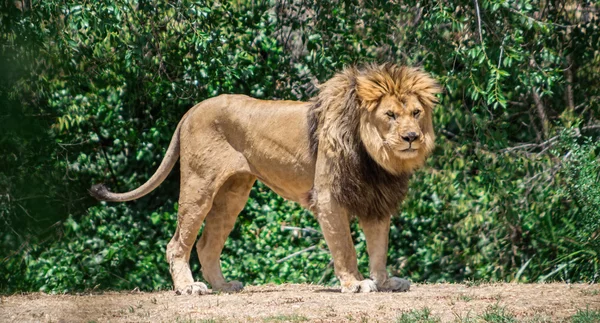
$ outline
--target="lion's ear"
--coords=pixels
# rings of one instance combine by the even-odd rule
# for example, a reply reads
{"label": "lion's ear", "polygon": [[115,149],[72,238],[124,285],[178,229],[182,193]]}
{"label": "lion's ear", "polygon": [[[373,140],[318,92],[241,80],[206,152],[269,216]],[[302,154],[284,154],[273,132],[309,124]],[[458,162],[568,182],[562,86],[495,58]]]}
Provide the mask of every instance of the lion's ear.
{"label": "lion's ear", "polygon": [[359,99],[365,103],[372,103],[377,101],[386,93],[390,93],[389,82],[385,78],[378,74],[371,76],[357,76],[356,81],[356,89]]}

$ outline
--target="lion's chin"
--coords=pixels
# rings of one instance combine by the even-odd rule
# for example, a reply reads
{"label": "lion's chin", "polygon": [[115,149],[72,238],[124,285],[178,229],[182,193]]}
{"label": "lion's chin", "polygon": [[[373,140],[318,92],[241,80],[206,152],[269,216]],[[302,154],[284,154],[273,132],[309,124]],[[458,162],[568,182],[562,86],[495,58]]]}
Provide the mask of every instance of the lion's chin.
{"label": "lion's chin", "polygon": [[415,148],[405,148],[407,149],[400,150],[396,150],[394,154],[397,158],[402,159],[411,159],[417,157],[419,154],[419,149]]}

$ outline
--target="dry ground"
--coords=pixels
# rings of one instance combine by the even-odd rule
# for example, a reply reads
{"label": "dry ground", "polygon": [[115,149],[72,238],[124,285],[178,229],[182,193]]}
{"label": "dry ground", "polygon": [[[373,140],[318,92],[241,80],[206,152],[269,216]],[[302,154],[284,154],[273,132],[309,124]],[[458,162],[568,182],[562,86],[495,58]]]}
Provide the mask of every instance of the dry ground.
{"label": "dry ground", "polygon": [[461,284],[439,284],[413,285],[410,292],[402,293],[341,294],[338,289],[314,285],[282,285],[248,286],[243,292],[236,294],[218,294],[199,296],[177,296],[172,292],[143,293],[139,292],[109,292],[98,294],[64,295],[52,295],[37,293],[2,297],[0,305],[0,321],[15,322],[39,321],[44,322],[176,322],[228,321],[262,322],[307,321],[330,322],[348,321],[365,322],[387,322],[397,320],[402,314],[414,309],[430,308],[432,314],[440,318],[443,322],[480,320],[482,314],[491,308],[503,308],[521,321],[533,319],[537,322],[561,321],[574,315],[578,309],[600,310],[600,285],[576,284],[556,284],[485,284],[472,286]]}

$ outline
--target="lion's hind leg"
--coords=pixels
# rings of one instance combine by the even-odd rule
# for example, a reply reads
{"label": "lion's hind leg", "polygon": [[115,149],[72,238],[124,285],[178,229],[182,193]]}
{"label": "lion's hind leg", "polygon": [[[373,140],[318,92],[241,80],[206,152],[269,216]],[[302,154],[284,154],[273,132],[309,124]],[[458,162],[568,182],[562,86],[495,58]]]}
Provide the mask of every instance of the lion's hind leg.
{"label": "lion's hind leg", "polygon": [[218,290],[226,292],[233,292],[240,291],[243,287],[243,283],[236,281],[227,282],[222,274],[220,262],[220,256],[226,240],[234,226],[236,220],[246,203],[252,186],[256,179],[254,176],[245,174],[236,174],[229,178],[219,190],[213,201],[211,210],[206,218],[203,232],[196,246],[204,279],[209,282],[213,290]]}
{"label": "lion's hind leg", "polygon": [[[217,162],[209,160],[193,166],[182,158],[181,169],[181,185],[176,233],[167,246],[167,257],[175,291],[179,294],[206,294],[211,292],[203,282],[194,282],[189,263],[190,254],[204,220],[211,210],[215,198],[221,188],[235,172],[235,169],[243,169],[243,165],[229,164],[225,167],[219,167]],[[224,153],[219,156],[226,160],[236,160]]]}
{"label": "lion's hind leg", "polygon": [[[194,282],[189,263],[190,254],[204,220],[214,206],[215,197],[219,196],[220,189],[239,173],[250,173],[249,164],[242,154],[231,146],[217,128],[213,119],[205,115],[210,115],[211,111],[207,110],[202,113],[194,113],[189,115],[181,126],[180,133],[180,170],[181,176],[177,231],[167,246],[167,258],[176,293],[205,294],[210,292],[207,286],[200,282]],[[226,203],[221,202],[215,207],[220,208]],[[223,199],[218,197],[218,202]],[[249,188],[252,184],[246,184]]]}
{"label": "lion's hind leg", "polygon": [[[167,258],[175,290],[177,294],[205,294],[209,293],[209,289],[204,283],[198,282],[194,282],[189,263],[190,253],[198,234],[203,221],[211,208],[214,194],[218,187],[215,187],[215,178],[207,179],[198,176],[195,172],[188,171],[182,166],[181,187],[176,232],[167,246]],[[183,176],[184,171],[187,175]]]}

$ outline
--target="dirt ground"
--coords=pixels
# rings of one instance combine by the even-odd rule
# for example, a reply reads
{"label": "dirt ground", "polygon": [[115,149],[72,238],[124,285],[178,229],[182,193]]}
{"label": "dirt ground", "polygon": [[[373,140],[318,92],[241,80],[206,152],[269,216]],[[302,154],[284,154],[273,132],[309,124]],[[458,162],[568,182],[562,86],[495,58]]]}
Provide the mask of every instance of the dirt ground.
{"label": "dirt ground", "polygon": [[463,321],[468,318],[475,319],[494,306],[507,310],[519,319],[533,319],[545,321],[559,321],[575,314],[578,309],[600,310],[600,285],[576,284],[489,284],[475,285],[453,284],[438,284],[412,285],[410,291],[404,293],[341,294],[339,289],[315,285],[297,284],[254,286],[247,286],[243,292],[235,294],[216,294],[200,296],[176,296],[174,292],[107,292],[99,294],[64,295],[52,295],[37,293],[2,297],[0,305],[0,322],[201,322],[205,320],[214,321],[268,322],[303,321],[332,322],[348,321],[365,322],[385,322],[394,321],[404,313],[414,309],[420,310],[426,307],[444,322]]}

